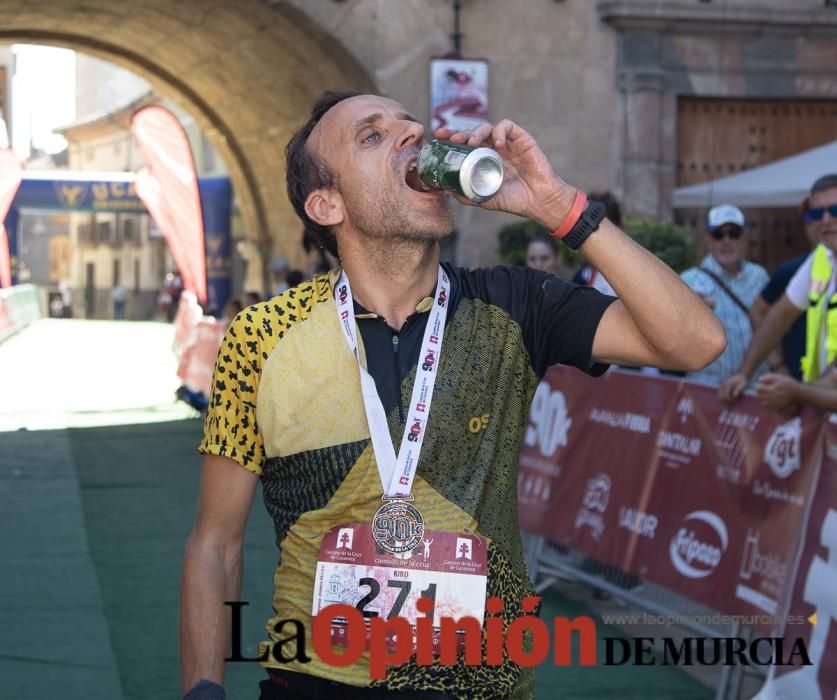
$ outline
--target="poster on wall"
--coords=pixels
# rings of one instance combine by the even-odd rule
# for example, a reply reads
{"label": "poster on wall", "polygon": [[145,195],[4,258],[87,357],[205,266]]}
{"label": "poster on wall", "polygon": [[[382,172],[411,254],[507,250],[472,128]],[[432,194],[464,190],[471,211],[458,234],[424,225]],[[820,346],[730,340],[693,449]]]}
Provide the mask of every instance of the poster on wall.
{"label": "poster on wall", "polygon": [[488,119],[488,62],[481,59],[456,59],[440,58],[431,60],[430,73],[430,94],[431,130],[443,127],[459,130],[471,129]]}

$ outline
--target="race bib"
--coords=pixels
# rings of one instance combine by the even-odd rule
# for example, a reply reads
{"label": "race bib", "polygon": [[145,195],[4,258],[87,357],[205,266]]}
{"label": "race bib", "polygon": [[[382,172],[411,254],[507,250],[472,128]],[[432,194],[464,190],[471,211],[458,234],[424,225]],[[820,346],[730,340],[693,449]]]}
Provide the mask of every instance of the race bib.
{"label": "race bib", "polygon": [[[372,536],[372,527],[367,524],[338,525],[327,532],[321,543],[316,572],[312,610],[313,616],[328,605],[343,604],[355,607],[363,616],[367,625],[367,641],[369,619],[373,617],[393,618],[400,615],[414,627],[418,616],[433,617],[434,649],[437,644],[441,618],[473,617],[482,624],[484,620],[487,577],[487,539],[468,534],[434,531],[425,531],[421,540],[413,550],[396,556],[383,551],[377,546]],[[346,622],[336,618],[331,624],[331,639],[334,646],[343,646],[346,638]],[[415,603],[422,597],[432,600],[433,608],[429,613],[418,613]]]}

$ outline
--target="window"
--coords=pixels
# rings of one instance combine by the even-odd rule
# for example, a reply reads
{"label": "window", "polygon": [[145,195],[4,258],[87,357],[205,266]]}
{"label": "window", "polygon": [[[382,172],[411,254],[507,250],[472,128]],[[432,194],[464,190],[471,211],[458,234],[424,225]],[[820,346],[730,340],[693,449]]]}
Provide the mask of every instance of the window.
{"label": "window", "polygon": [[96,216],[92,215],[84,222],[79,224],[77,231],[78,231],[78,243],[84,245],[96,245],[98,241],[97,234],[97,229],[95,217]]}
{"label": "window", "polygon": [[138,258],[134,260],[134,291],[139,293],[140,289],[140,259]]}
{"label": "window", "polygon": [[121,265],[119,260],[113,260],[113,287],[120,285],[121,271]]}
{"label": "window", "polygon": [[119,228],[121,231],[121,240],[126,243],[136,245],[140,245],[140,232],[138,222],[136,217],[132,215],[118,215]]}
{"label": "window", "polygon": [[96,229],[97,227],[98,242],[104,244],[112,244],[116,242],[113,230],[112,222],[108,221],[104,221],[102,222],[97,222]]}

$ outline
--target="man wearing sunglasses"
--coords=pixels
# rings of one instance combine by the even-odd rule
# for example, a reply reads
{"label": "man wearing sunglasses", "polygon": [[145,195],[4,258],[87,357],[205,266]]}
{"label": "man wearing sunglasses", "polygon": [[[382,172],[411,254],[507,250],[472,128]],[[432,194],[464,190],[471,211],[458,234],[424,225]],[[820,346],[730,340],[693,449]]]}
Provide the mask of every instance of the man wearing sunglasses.
{"label": "man wearing sunglasses", "polygon": [[[837,174],[829,174],[818,179],[811,188],[810,206],[805,216],[813,235],[819,243],[790,281],[783,296],[772,306],[756,333],[740,367],[719,389],[719,396],[726,401],[732,401],[740,397],[757,367],[778,343],[797,318],[806,313],[806,348],[802,363],[802,377],[805,382],[815,382],[834,362],[837,351],[837,299],[835,292],[834,258],[837,247]],[[796,382],[781,382],[773,375],[766,375],[760,382],[760,393],[775,384],[791,390]]]}
{"label": "man wearing sunglasses", "polygon": [[689,373],[688,380],[717,386],[733,374],[740,365],[752,337],[752,328],[749,312],[750,308],[769,278],[763,266],[744,260],[747,244],[745,229],[745,218],[740,209],[730,204],[713,207],[708,214],[706,242],[708,253],[699,266],[688,270],[682,274],[683,281],[698,294],[711,306],[725,328],[728,341],[727,348],[717,360],[699,372]]}

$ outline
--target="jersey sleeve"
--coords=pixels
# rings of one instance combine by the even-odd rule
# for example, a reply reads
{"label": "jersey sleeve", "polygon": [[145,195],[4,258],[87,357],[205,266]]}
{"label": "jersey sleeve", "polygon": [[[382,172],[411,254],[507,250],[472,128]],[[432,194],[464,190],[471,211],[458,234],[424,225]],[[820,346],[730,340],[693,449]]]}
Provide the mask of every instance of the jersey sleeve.
{"label": "jersey sleeve", "polygon": [[261,476],[265,456],[263,443],[256,420],[256,399],[262,363],[261,343],[251,330],[251,324],[246,317],[251,311],[245,308],[232,322],[223,339],[215,365],[208,411],[204,425],[204,437],[198,448],[199,454],[224,456],[231,459],[249,471]]}
{"label": "jersey sleeve", "polygon": [[785,289],[785,293],[791,303],[801,310],[807,310],[809,303],[808,293],[809,293],[810,278],[813,261],[813,252],[805,261],[793,276]]}
{"label": "jersey sleeve", "polygon": [[563,364],[576,367],[594,376],[604,373],[609,365],[592,362],[592,344],[601,318],[607,308],[617,298],[605,295],[590,287],[579,286],[550,274],[520,267],[501,266],[493,269],[475,271],[469,281],[481,287],[475,292],[483,299],[506,310],[520,327],[533,370],[542,377],[550,365]]}

